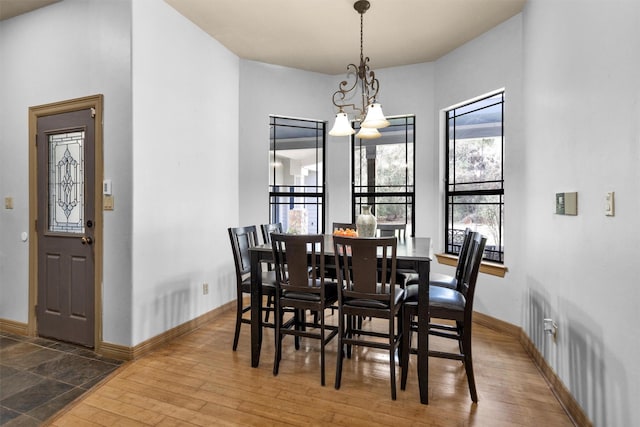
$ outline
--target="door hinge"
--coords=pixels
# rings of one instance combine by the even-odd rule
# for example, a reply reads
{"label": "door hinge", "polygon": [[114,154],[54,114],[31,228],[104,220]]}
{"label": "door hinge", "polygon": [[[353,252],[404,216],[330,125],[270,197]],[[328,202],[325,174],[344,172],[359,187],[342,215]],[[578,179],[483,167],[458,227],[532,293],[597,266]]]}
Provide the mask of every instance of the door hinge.
{"label": "door hinge", "polygon": [[94,118],[95,118],[96,112],[95,108],[91,108],[91,117]]}
{"label": "door hinge", "polygon": [[34,229],[36,233],[38,230],[38,221],[37,218],[34,222]]}

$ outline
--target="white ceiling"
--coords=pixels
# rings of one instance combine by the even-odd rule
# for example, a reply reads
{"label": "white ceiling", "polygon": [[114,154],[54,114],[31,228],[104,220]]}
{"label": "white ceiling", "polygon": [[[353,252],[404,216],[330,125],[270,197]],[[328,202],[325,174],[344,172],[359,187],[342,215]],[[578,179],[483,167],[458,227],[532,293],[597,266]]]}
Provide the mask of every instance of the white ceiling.
{"label": "white ceiling", "polygon": [[39,8],[59,1],[61,0],[0,0],[0,20],[8,19],[13,17]]}
{"label": "white ceiling", "polygon": [[[345,73],[347,64],[359,62],[360,36],[360,17],[353,7],[355,0],[164,0],[173,7],[241,58],[329,74]],[[522,11],[526,0],[370,0],[371,6],[364,16],[364,55],[371,58],[370,64],[373,69],[433,61]],[[9,18],[60,0],[0,0],[0,20]]]}
{"label": "white ceiling", "polygon": [[[348,63],[359,63],[360,35],[360,17],[353,7],[354,0],[164,0],[241,58],[329,74],[343,74]],[[370,0],[371,6],[364,16],[364,55],[371,57],[370,66],[374,69],[433,61],[522,11],[526,0]]]}

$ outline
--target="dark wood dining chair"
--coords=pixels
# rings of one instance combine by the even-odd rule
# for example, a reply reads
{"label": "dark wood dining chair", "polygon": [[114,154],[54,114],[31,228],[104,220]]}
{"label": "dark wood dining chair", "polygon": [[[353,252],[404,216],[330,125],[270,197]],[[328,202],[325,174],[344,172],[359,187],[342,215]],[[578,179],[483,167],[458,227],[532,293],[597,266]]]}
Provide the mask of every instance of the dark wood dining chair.
{"label": "dark wood dining chair", "polygon": [[[244,305],[244,296],[251,293],[251,272],[249,248],[258,244],[258,238],[256,226],[251,226],[228,228],[228,232],[232,249],[236,274],[236,321],[233,346],[233,350],[236,351],[238,343],[241,326],[242,323],[250,323],[250,319],[242,317],[244,313],[248,312],[251,308],[250,304]],[[274,327],[274,323],[268,324],[268,313],[274,310],[272,303],[275,293],[275,288],[276,276],[274,271],[266,271],[262,273],[262,292],[267,298],[267,303],[262,309],[266,312],[264,325],[268,327]]]}
{"label": "dark wood dining chair", "polygon": [[[429,281],[430,285],[443,287],[451,289],[457,289],[457,284],[465,270],[466,263],[468,262],[469,256],[469,250],[472,236],[472,232],[470,228],[466,228],[463,236],[463,240],[456,265],[455,273],[453,276],[441,273],[433,272],[430,273]],[[416,273],[408,275],[405,283],[406,285],[407,295],[417,294],[418,277]]]}
{"label": "dark wood dining chair", "polygon": [[[325,324],[325,309],[337,302],[337,283],[325,279],[324,235],[294,235],[271,233],[271,241],[276,274],[275,313],[275,352],[273,374],[277,376],[282,355],[282,343],[285,335],[294,335],[297,350],[300,337],[318,339],[320,343],[321,384],[325,386],[325,345],[338,334],[337,327]],[[294,312],[292,327],[283,327],[284,312],[288,310]],[[307,322],[306,317],[307,309],[316,314],[313,322]]]}
{"label": "dark wood dining chair", "polygon": [[264,244],[271,244],[271,236],[270,238],[271,233],[283,233],[282,223],[270,223],[268,224],[261,224],[261,231]]}
{"label": "dark wood dining chair", "polygon": [[[377,226],[377,233],[378,237],[389,237],[396,236],[400,242],[406,240],[406,224],[388,223],[379,223]],[[419,276],[416,271],[412,270],[399,269],[397,272],[397,283],[404,285],[413,284],[418,284]]]}
{"label": "dark wood dining chair", "polygon": [[396,236],[401,241],[405,239],[406,235],[406,224],[402,224],[378,223],[377,226],[377,233],[378,237],[387,237]]}
{"label": "dark wood dining chair", "polygon": [[[279,223],[274,223],[262,224],[260,226],[263,242],[270,245],[271,243],[271,233],[282,233],[283,231],[282,224],[278,222]],[[272,262],[266,262],[266,267],[268,271],[274,270],[274,266]],[[272,306],[273,302],[272,295],[268,295],[267,306]],[[265,322],[269,322],[269,317],[270,311],[265,311]]]}
{"label": "dark wood dining chair", "polygon": [[[342,368],[346,348],[346,356],[351,357],[351,346],[363,346],[387,350],[390,368],[391,398],[396,400],[395,352],[399,348],[402,338],[402,329],[398,324],[404,297],[404,290],[396,284],[397,237],[381,238],[358,238],[334,236],[333,240],[338,274],[338,284],[339,335],[335,388],[339,389],[341,384]],[[373,323],[363,329],[356,320],[363,317],[383,318],[388,320],[385,330],[374,329]]]}
{"label": "dark wood dining chair", "polygon": [[466,264],[469,258],[469,250],[472,238],[472,232],[470,228],[465,228],[464,235],[460,251],[458,255],[458,260],[456,267],[455,273],[453,276],[439,273],[430,273],[430,284],[432,285],[444,287],[451,289],[457,289],[457,283],[461,279],[465,269]]}
{"label": "dark wood dining chair", "polygon": [[[463,361],[472,402],[478,401],[473,368],[472,353],[472,321],[474,297],[478,275],[487,239],[479,233],[472,232],[469,255],[461,280],[457,284],[457,289],[450,289],[445,287],[430,285],[429,292],[430,315],[429,324],[429,334],[435,336],[456,340],[460,352],[429,351],[429,356]],[[409,357],[411,353],[416,353],[416,349],[411,347],[411,332],[417,330],[415,319],[418,314],[417,303],[417,296],[408,294],[404,306],[404,315],[403,324],[407,335],[401,351],[401,362],[402,370],[401,389],[405,390],[407,378]],[[452,321],[446,324],[441,320]]]}

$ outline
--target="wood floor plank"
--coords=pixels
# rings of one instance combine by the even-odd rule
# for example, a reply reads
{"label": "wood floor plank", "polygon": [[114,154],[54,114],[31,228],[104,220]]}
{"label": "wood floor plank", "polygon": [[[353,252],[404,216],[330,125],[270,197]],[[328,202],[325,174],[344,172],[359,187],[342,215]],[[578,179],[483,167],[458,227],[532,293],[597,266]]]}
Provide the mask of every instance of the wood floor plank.
{"label": "wood floor plank", "polygon": [[[305,339],[297,352],[291,339],[285,339],[279,375],[273,376],[273,330],[264,330],[260,367],[250,368],[250,339],[248,326],[243,325],[237,352],[231,350],[235,317],[232,312],[225,312],[188,335],[177,338],[157,351],[124,365],[107,381],[52,419],[51,426],[133,426],[288,425],[320,425],[353,426],[397,425],[438,427],[459,426],[569,426],[573,425],[533,363],[516,338],[478,325],[473,326],[474,364],[479,401],[476,405],[470,399],[464,367],[460,362],[433,358],[429,362],[429,405],[420,405],[415,355],[410,360],[407,390],[399,390],[401,369],[396,367],[398,394],[396,402],[390,398],[388,353],[380,350],[354,347],[353,358],[344,360],[342,384],[338,391],[334,387],[337,341],[333,341],[326,346],[326,386],[320,386],[319,341]],[[453,349],[457,344],[439,339],[431,339],[432,347]],[[327,315],[328,323],[335,322],[337,316]],[[375,320],[368,327],[376,327]]]}

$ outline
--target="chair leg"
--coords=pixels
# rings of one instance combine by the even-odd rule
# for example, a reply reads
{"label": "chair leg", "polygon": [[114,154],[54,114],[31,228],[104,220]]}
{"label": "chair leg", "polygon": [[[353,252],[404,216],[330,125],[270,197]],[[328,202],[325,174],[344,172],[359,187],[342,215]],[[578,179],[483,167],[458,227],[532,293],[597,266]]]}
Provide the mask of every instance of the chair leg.
{"label": "chair leg", "polygon": [[240,330],[242,318],[242,297],[241,295],[237,298],[236,321],[233,346],[233,351],[236,351],[239,339]]}
{"label": "chair leg", "polygon": [[389,355],[390,371],[391,393],[392,400],[396,400],[396,379],[395,372],[396,374],[395,365],[395,350],[396,350],[394,333],[395,335],[394,320],[394,316],[390,316],[389,323]]}
{"label": "chair leg", "polygon": [[474,403],[478,403],[478,400],[475,382],[472,359],[471,338],[471,328],[468,324],[463,330],[462,345],[464,349],[464,362],[471,398]]}
{"label": "chair leg", "polygon": [[464,332],[464,323],[459,321],[456,321],[456,325],[458,336],[462,338],[458,341],[459,349],[461,354],[465,354],[463,343],[463,339],[462,339]]}
{"label": "chair leg", "polygon": [[282,337],[280,331],[283,319],[283,314],[281,312],[278,300],[276,295],[275,309],[274,314],[274,321],[275,325],[274,329],[275,341],[275,350],[274,361],[273,374],[274,376],[278,375],[279,368],[279,364],[281,359],[282,343]]}
{"label": "chair leg", "polygon": [[410,353],[411,343],[411,333],[412,335],[411,326],[411,315],[410,310],[403,309],[403,323],[402,327],[403,329],[403,333],[401,347],[402,347],[401,354],[401,390],[405,390],[408,374],[408,369]]}
{"label": "chair leg", "polygon": [[[297,331],[298,330],[304,329],[304,327],[300,325],[303,324],[305,320],[305,314],[304,310],[302,310],[296,309],[294,313],[294,327]],[[294,336],[295,349],[299,351],[300,345],[300,337],[297,335]]]}
{"label": "chair leg", "polygon": [[321,354],[321,385],[325,387],[325,330],[324,313],[320,313],[320,334],[321,350],[320,348]]}
{"label": "chair leg", "polygon": [[[355,320],[353,316],[347,314],[346,319],[346,327],[345,336],[349,337],[350,339],[353,335],[353,329]],[[352,345],[347,343],[346,348],[346,357],[351,360],[352,352]]]}
{"label": "chair leg", "polygon": [[344,317],[340,309],[339,311],[338,330],[338,347],[336,360],[336,370],[335,385],[335,389],[339,389],[341,384],[342,365],[345,354],[344,355],[343,338],[345,332]]}
{"label": "chair leg", "polygon": [[[269,294],[267,300],[267,307],[272,307],[273,305],[273,295]],[[270,311],[269,310],[265,310],[265,322],[268,323],[269,319],[269,315]]]}

